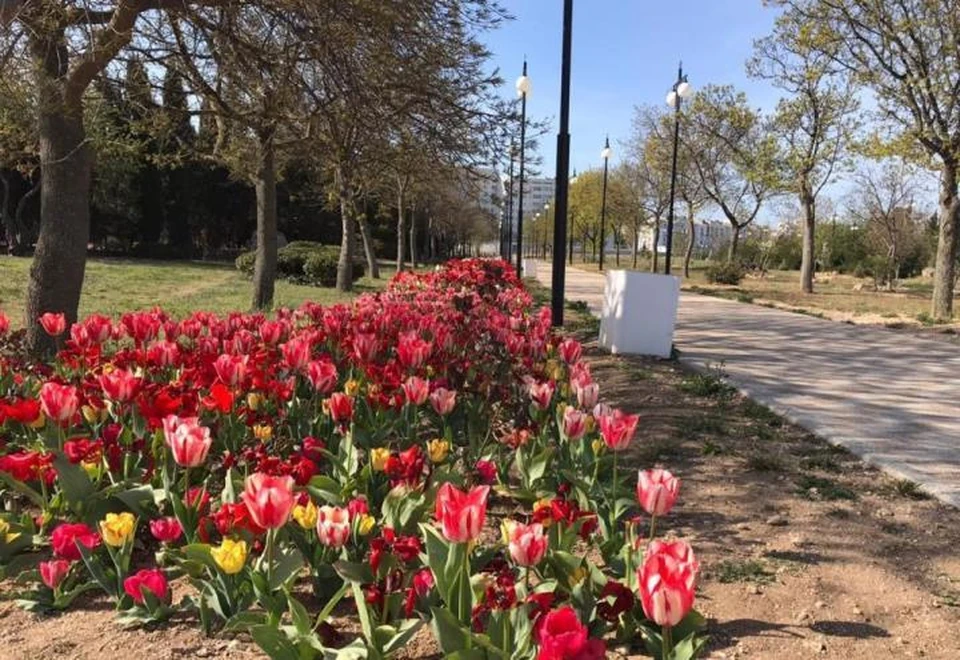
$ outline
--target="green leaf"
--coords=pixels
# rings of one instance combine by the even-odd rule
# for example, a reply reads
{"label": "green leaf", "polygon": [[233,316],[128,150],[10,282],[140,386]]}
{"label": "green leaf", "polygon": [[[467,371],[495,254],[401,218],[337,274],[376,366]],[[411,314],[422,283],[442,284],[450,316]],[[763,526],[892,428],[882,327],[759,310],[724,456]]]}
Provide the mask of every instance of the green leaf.
{"label": "green leaf", "polygon": [[454,615],[448,609],[439,607],[431,607],[432,625],[437,640],[446,657],[450,654],[467,648],[471,636],[469,631],[464,629]]}
{"label": "green leaf", "polygon": [[670,660],[693,660],[700,655],[700,653],[708,640],[706,636],[700,637],[694,633],[675,644]]}
{"label": "green leaf", "polygon": [[388,655],[397,651],[409,642],[424,623],[423,619],[407,619],[402,621],[399,628],[390,640],[383,645],[382,649],[384,654]]}
{"label": "green leaf", "polygon": [[219,570],[211,554],[211,547],[209,544],[197,543],[183,546],[180,550],[185,559],[199,563],[213,571],[215,573]]}
{"label": "green leaf", "polygon": [[155,489],[149,485],[144,485],[138,487],[125,490],[116,493],[112,496],[118,500],[138,517],[147,518],[151,517],[151,513],[144,508],[147,503],[156,504]]}
{"label": "green leaf", "polygon": [[250,629],[250,633],[257,645],[273,660],[301,660],[296,647],[279,628],[271,625],[258,625]]}
{"label": "green leaf", "polygon": [[71,509],[79,513],[83,511],[88,502],[95,493],[96,488],[83,468],[68,461],[63,455],[58,453],[55,457],[53,464],[57,471],[57,481]]}
{"label": "green leaf", "polygon": [[373,637],[373,628],[367,603],[360,583],[353,581],[352,586],[353,594],[364,638],[372,643]]}
{"label": "green leaf", "polygon": [[12,477],[9,473],[0,471],[0,480],[10,488],[23,495],[29,499],[37,508],[44,508],[44,501],[41,494],[24,483]]}
{"label": "green leaf", "polygon": [[542,478],[545,474],[551,458],[554,452],[554,447],[549,446],[531,458],[528,468],[528,472],[529,484],[533,484]]}
{"label": "green leaf", "polygon": [[83,562],[98,585],[109,595],[115,599],[119,597],[117,590],[117,583],[112,571],[105,570],[96,557],[82,543],[76,542],[76,546],[79,550]]}
{"label": "green leaf", "polygon": [[322,475],[312,477],[307,487],[308,491],[317,498],[334,505],[340,505],[344,502],[341,493],[341,484],[330,476]]}
{"label": "green leaf", "polygon": [[344,581],[339,590],[331,597],[323,608],[319,613],[313,628],[315,629],[325,622],[335,608],[350,589],[351,587],[350,581]]}
{"label": "green leaf", "polygon": [[363,584],[373,583],[374,576],[369,564],[364,562],[350,562],[341,560],[334,563],[333,567],[337,573],[347,582],[355,582]]}
{"label": "green leaf", "polygon": [[274,567],[269,586],[271,590],[278,590],[289,581],[296,577],[304,565],[304,558],[298,550],[289,546],[276,557],[276,564]]}
{"label": "green leaf", "polygon": [[291,620],[297,631],[301,635],[308,635],[313,631],[312,620],[305,607],[290,594],[289,590],[286,590],[286,596]]}
{"label": "green leaf", "polygon": [[451,546],[432,525],[422,524],[420,526],[425,543],[428,560],[427,562],[434,575],[439,593],[446,598],[452,586],[453,577],[449,572],[448,567],[451,551]]}

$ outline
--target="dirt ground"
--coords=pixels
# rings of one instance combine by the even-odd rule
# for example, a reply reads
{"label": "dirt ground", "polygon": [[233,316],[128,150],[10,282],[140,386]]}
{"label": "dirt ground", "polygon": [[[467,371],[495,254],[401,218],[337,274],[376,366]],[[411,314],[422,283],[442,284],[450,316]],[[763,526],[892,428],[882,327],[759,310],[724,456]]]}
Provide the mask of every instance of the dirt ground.
{"label": "dirt ground", "polygon": [[[708,658],[809,659],[960,658],[960,512],[927,498],[910,483],[895,481],[736,394],[715,377],[691,374],[673,362],[606,356],[591,346],[587,352],[604,397],[616,405],[642,414],[641,426],[626,459],[636,467],[666,466],[683,480],[679,503],[662,525],[693,543],[703,568],[696,606],[709,618]],[[144,652],[158,660],[189,657],[242,659],[263,657],[247,639],[203,638],[196,621],[183,618],[157,630],[121,630],[105,600],[93,597],[59,617],[42,617],[22,611],[12,601],[12,586],[3,583],[0,594],[0,659],[118,658]],[[439,657],[426,628],[406,648],[407,658]],[[637,649],[612,649],[611,658],[641,658]]]}

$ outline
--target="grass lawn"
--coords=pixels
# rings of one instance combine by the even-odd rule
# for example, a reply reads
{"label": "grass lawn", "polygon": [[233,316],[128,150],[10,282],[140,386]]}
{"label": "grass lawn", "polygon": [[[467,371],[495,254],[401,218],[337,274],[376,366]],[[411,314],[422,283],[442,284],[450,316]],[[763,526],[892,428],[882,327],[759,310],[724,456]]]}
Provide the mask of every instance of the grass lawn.
{"label": "grass lawn", "polygon": [[[187,261],[156,261],[113,259],[90,259],[87,263],[86,274],[80,304],[80,317],[96,312],[111,315],[159,306],[178,317],[199,310],[221,313],[249,310],[253,284],[230,264]],[[277,281],[275,306],[296,307],[308,300],[326,304],[348,301],[357,294],[382,289],[395,271],[392,267],[381,265],[381,280],[364,277],[355,284],[355,291],[350,294],[337,293],[334,289],[299,285]],[[21,325],[31,258],[3,257],[0,261],[0,307],[8,314],[15,325]]]}

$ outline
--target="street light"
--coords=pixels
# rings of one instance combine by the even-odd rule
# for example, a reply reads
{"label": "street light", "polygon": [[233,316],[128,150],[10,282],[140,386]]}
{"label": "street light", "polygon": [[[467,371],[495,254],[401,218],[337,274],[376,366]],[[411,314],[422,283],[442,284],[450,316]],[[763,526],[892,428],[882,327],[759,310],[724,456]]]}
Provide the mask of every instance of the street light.
{"label": "street light", "polygon": [[509,155],[509,174],[508,197],[507,225],[504,255],[504,259],[509,263],[512,257],[513,241],[513,203],[514,181],[514,163],[516,151],[515,142],[511,140]]}
{"label": "street light", "polygon": [[[688,83],[687,77],[683,72],[681,61],[678,70],[678,77],[666,99],[668,106],[675,108],[675,121],[672,160],[670,195],[670,202],[668,214],[666,244],[665,267],[665,274],[671,274],[672,239],[673,233],[676,177],[681,107],[683,100],[690,97],[693,92],[692,86]],[[654,245],[655,250],[659,247]]]}
{"label": "street light", "polygon": [[539,226],[539,221],[541,214],[538,212],[534,215],[531,234],[531,246],[528,247],[528,252],[531,257],[537,257],[536,253],[538,248],[537,241],[537,230]]}
{"label": "street light", "polygon": [[600,231],[600,245],[599,270],[603,271],[604,265],[605,243],[605,225],[606,203],[608,172],[608,161],[612,154],[608,136],[605,141],[605,145],[601,153],[601,157],[604,161],[604,170],[602,190],[601,220]]}
{"label": "street light", "polygon": [[544,209],[544,217],[543,239],[544,239],[543,246],[543,258],[546,259],[547,255],[547,248],[549,220],[549,216],[550,204],[545,202]]}
{"label": "street light", "polygon": [[554,327],[563,326],[565,278],[565,264],[562,255],[566,242],[568,215],[568,184],[570,153],[569,121],[571,73],[573,0],[564,0],[563,7],[561,69],[561,84],[559,126],[557,137],[557,150],[555,184],[554,242],[552,270],[551,321]]}
{"label": "street light", "polygon": [[[572,267],[573,264],[574,246],[574,234],[572,225],[569,229],[569,263]],[[576,168],[574,168],[572,176],[569,181],[570,185],[576,184],[578,177],[576,170]]]}
{"label": "street light", "polygon": [[518,220],[517,229],[517,261],[516,266],[518,276],[522,277],[522,248],[523,214],[524,176],[526,113],[527,98],[531,89],[530,79],[527,74],[527,63],[524,59],[522,74],[515,83],[516,90],[521,99],[521,122],[519,176]]}

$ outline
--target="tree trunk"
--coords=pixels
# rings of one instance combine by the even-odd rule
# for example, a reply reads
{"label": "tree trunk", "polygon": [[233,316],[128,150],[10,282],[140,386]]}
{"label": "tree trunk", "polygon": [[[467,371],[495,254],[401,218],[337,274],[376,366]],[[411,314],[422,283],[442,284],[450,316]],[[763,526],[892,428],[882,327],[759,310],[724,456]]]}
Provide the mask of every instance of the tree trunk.
{"label": "tree trunk", "polygon": [[416,222],[415,214],[411,214],[411,218],[409,234],[410,248],[410,259],[413,268],[417,268],[417,245]]}
{"label": "tree trunk", "polygon": [[737,253],[741,228],[742,227],[738,224],[731,223],[732,229],[731,241],[728,253],[728,261],[733,262]]}
{"label": "tree trunk", "polygon": [[690,265],[694,249],[696,238],[695,233],[696,229],[695,224],[694,205],[688,201],[687,206],[688,240],[686,250],[684,257],[683,270],[683,277],[688,280],[690,276]]}
{"label": "tree trunk", "polygon": [[586,263],[586,249],[588,237],[585,232],[581,241],[581,263]]}
{"label": "tree trunk", "polygon": [[352,191],[341,169],[337,174],[338,195],[340,200],[342,229],[341,249],[338,263],[336,289],[341,292],[348,292],[352,290],[353,276],[353,261],[355,250],[355,229],[353,213],[353,196]]}
{"label": "tree trunk", "polygon": [[253,281],[254,285],[252,304],[253,308],[259,310],[269,310],[272,306],[274,297],[278,255],[276,182],[275,159],[275,146],[272,128],[258,133],[258,153],[259,158],[255,180],[257,214],[256,247]]}
{"label": "tree trunk", "polygon": [[614,233],[616,253],[616,264],[618,268],[620,266],[620,262],[621,242],[619,238],[619,231]]}
{"label": "tree trunk", "polygon": [[366,213],[362,214],[355,214],[358,219],[358,222],[367,264],[367,269],[370,277],[374,279],[379,279],[379,268],[370,230],[370,225],[366,218]]}
{"label": "tree trunk", "polygon": [[396,269],[398,273],[403,271],[405,264],[405,236],[406,232],[405,225],[404,202],[404,185],[398,181],[397,194],[397,207],[398,211],[397,230],[397,248]]}
{"label": "tree trunk", "polygon": [[23,220],[23,216],[27,205],[42,189],[42,176],[38,176],[30,190],[22,196],[17,205],[15,211],[13,218],[13,222],[15,229],[20,235],[20,243],[25,242],[29,243],[34,233],[31,231],[26,239],[24,238],[25,230],[25,224]]}
{"label": "tree trunk", "polygon": [[800,195],[800,200],[804,213],[804,219],[802,235],[802,257],[800,275],[801,290],[805,293],[813,293],[813,285],[815,265],[814,251],[815,247],[815,200],[809,190],[803,189]]}
{"label": "tree trunk", "polygon": [[659,245],[660,227],[660,217],[655,218],[653,235],[652,246],[652,265],[651,272],[656,273],[658,272],[659,251],[658,249]]}
{"label": "tree trunk", "polygon": [[960,219],[960,201],[957,194],[958,190],[957,176],[958,172],[958,162],[950,160],[944,163],[941,174],[940,195],[938,212],[939,226],[939,233],[936,256],[932,305],[932,315],[939,320],[950,320],[952,316],[956,256],[957,250],[957,226]]}
{"label": "tree trunk", "polygon": [[82,108],[78,102],[73,108],[64,103],[63,84],[67,69],[66,47],[60,39],[52,43],[34,44],[34,51],[42,57],[42,63],[37,69],[37,85],[39,92],[39,139],[42,174],[40,228],[29,279],[25,315],[28,350],[34,354],[48,353],[55,348],[54,342],[38,323],[39,316],[47,312],[59,312],[65,315],[68,326],[76,321],[85,268],[86,253],[90,227],[90,190],[92,171],[92,156],[86,141]]}
{"label": "tree trunk", "polygon": [[3,226],[7,243],[8,254],[13,254],[15,251],[15,230],[12,216],[9,211],[9,206],[11,194],[9,181],[5,173],[0,172],[0,184],[2,184],[3,190],[2,198],[0,198],[0,222]]}

